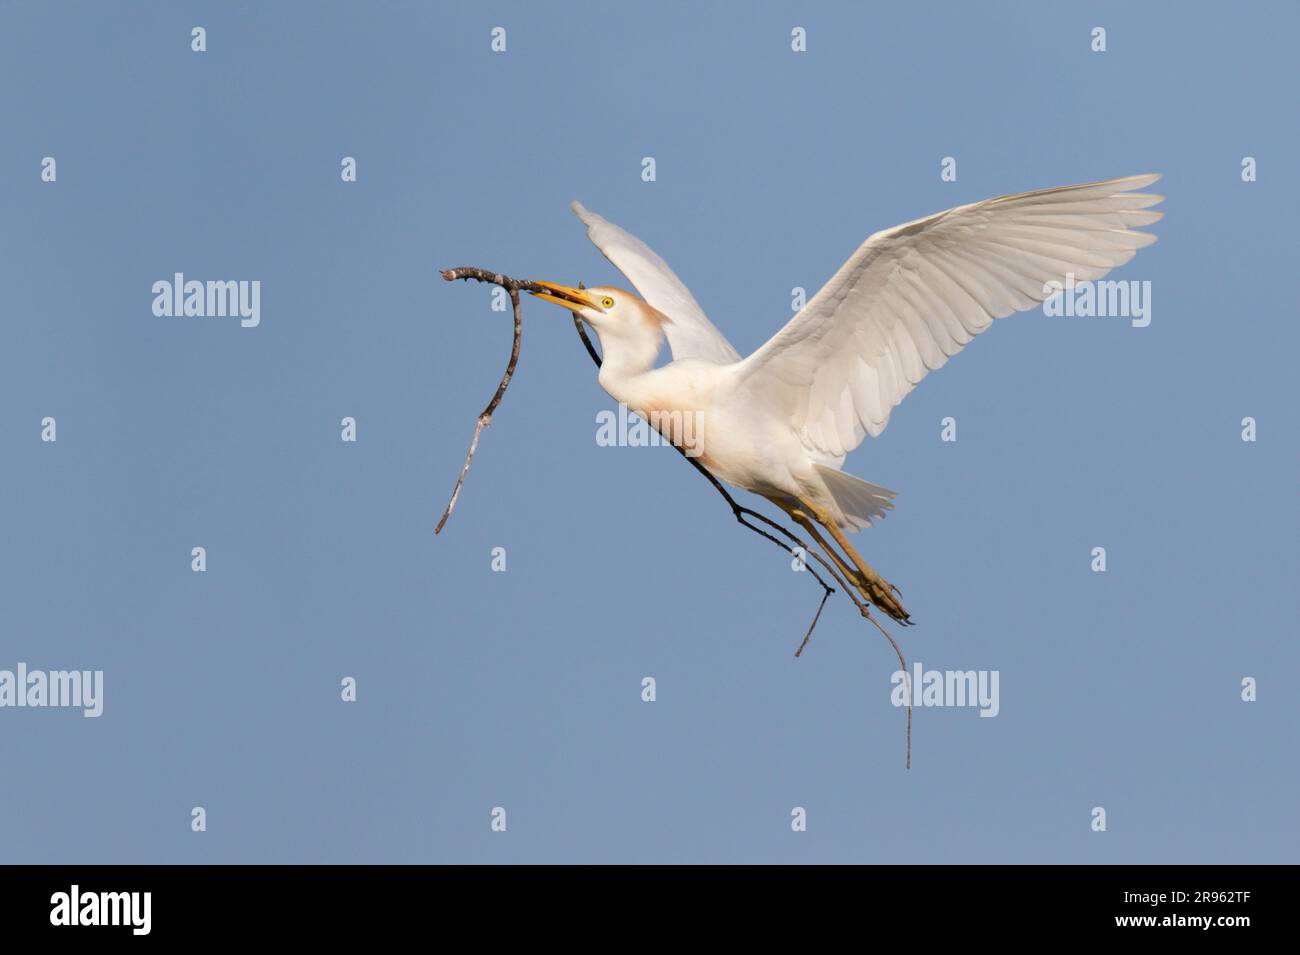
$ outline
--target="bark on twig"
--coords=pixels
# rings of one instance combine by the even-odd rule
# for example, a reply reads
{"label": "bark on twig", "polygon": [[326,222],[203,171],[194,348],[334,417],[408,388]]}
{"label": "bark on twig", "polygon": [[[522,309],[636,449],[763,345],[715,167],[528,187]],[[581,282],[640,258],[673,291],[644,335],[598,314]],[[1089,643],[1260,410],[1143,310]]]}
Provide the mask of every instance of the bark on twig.
{"label": "bark on twig", "polygon": [[435,534],[440,533],[451,515],[471,465],[483,429],[491,425],[493,415],[502,400],[514,373],[520,353],[522,324],[519,290],[529,291],[540,290],[541,286],[531,282],[513,279],[504,275],[470,267],[443,270],[442,275],[445,280],[469,279],[498,285],[506,289],[512,301],[514,320],[514,334],[511,354],[507,367],[495,392],[488,404],[478,417],[469,450],[448,504],[435,529]]}

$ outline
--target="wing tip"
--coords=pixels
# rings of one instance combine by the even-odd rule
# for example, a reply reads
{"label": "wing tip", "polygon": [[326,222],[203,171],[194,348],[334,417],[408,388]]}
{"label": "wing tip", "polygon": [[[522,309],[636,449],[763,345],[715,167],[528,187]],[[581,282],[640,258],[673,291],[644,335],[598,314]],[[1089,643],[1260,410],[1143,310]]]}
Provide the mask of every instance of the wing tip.
{"label": "wing tip", "polygon": [[1120,181],[1130,185],[1126,186],[1126,191],[1139,188],[1143,188],[1152,184],[1162,179],[1163,173],[1159,172],[1147,172],[1124,178]]}

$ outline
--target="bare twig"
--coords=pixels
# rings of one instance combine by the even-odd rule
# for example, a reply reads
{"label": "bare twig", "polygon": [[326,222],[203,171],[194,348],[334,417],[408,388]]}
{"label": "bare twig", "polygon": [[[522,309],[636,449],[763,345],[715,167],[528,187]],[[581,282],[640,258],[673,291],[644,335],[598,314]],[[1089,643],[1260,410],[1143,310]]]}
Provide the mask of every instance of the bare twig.
{"label": "bare twig", "polygon": [[863,615],[877,627],[889,642],[897,655],[904,677],[907,694],[906,749],[906,768],[910,769],[911,739],[913,700],[911,677],[901,649],[895,639],[876,618],[864,610]]}
{"label": "bare twig", "polygon": [[512,302],[514,318],[514,333],[512,349],[508,365],[494,394],[486,407],[478,417],[469,450],[448,504],[435,529],[435,534],[439,534],[452,513],[473,459],[483,429],[491,425],[493,414],[499,405],[512,378],[519,358],[521,343],[521,309],[519,295],[520,290],[529,291],[540,290],[541,286],[531,282],[513,279],[502,274],[470,267],[463,267],[444,271],[442,275],[445,280],[468,279],[499,285],[507,290]]}
{"label": "bare twig", "polygon": [[828,587],[824,592],[813,620],[800,645],[797,649],[794,654],[796,658],[800,657],[803,650],[809,641],[826,603],[826,602],[833,591]]}

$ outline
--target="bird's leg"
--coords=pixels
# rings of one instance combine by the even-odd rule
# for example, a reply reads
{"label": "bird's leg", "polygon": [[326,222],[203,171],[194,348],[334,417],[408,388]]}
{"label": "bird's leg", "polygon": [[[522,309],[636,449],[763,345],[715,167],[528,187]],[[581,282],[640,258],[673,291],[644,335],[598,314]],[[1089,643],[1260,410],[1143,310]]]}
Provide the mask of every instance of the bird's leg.
{"label": "bird's leg", "polygon": [[[905,624],[910,622],[908,614],[899,601],[896,589],[876,573],[849,542],[827,513],[809,502],[800,500],[796,506],[774,498],[774,502],[811,535],[821,548],[833,558],[843,575],[854,583],[865,600],[878,607],[895,620]],[[827,529],[854,566],[850,567],[847,562],[825,539],[818,530],[814,521]]]}
{"label": "bird's leg", "polygon": [[796,523],[807,531],[816,543],[831,558],[839,572],[839,576],[852,583],[861,593],[864,599],[870,601],[871,597],[860,578],[860,574],[846,562],[844,558],[832,547],[828,543],[820,533],[808,512],[800,507],[791,505],[778,499],[771,499],[788,514]]}
{"label": "bird's leg", "polygon": [[[864,560],[832,518],[819,508],[801,501],[802,505],[810,510],[814,518],[827,529],[837,543],[857,568],[856,578],[866,597],[874,604],[896,621],[905,624],[910,623],[910,616],[900,602],[901,593],[882,577]],[[809,530],[816,536],[816,531]]]}

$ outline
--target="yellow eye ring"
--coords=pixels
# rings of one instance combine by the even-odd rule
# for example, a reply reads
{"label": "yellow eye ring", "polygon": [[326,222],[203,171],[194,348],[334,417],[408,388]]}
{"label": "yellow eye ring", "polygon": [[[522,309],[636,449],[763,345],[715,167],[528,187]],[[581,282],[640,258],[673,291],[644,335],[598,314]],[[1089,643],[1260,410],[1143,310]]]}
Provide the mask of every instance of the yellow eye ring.
{"label": "yellow eye ring", "polygon": [[603,297],[600,304],[602,308],[608,309],[612,308],[615,304],[614,300],[610,297]]}

